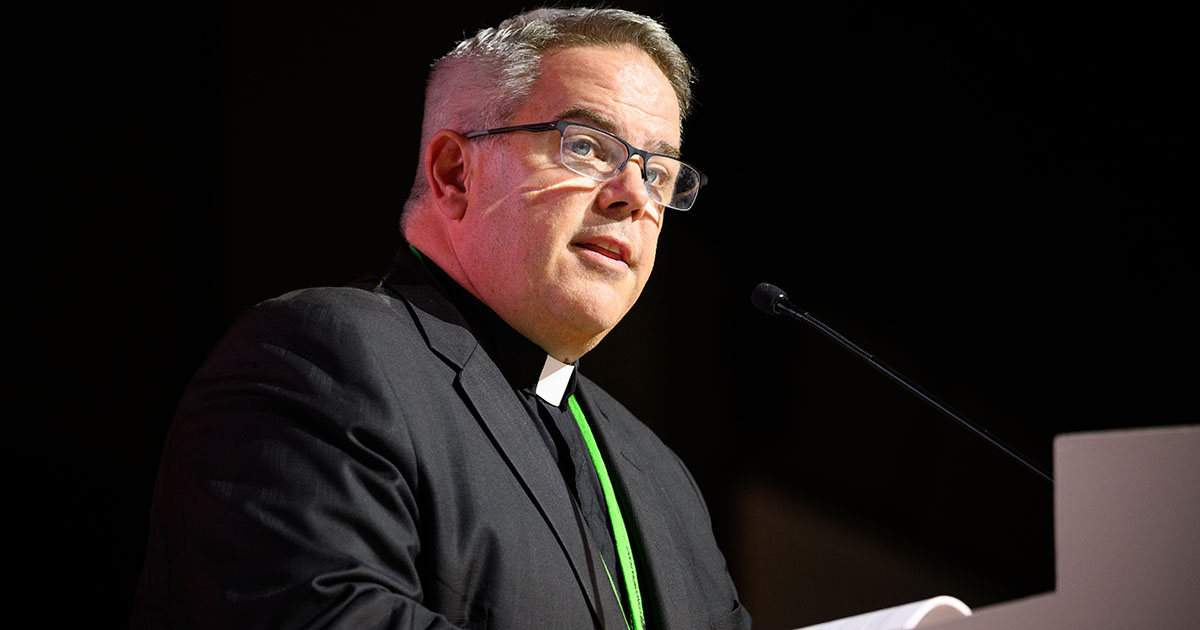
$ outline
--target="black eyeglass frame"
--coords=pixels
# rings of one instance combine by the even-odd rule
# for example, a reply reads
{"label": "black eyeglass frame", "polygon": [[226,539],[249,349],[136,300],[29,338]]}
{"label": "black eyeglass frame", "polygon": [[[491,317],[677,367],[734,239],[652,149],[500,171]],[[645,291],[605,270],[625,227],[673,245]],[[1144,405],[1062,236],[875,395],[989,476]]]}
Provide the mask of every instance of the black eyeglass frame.
{"label": "black eyeglass frame", "polygon": [[[578,126],[602,133],[612,137],[626,147],[627,155],[623,163],[617,168],[609,179],[615,178],[625,167],[631,158],[636,155],[642,157],[644,164],[653,156],[667,158],[678,162],[695,171],[700,177],[696,192],[697,197],[699,191],[708,181],[708,177],[692,165],[672,155],[647,151],[635,147],[622,138],[606,130],[587,124],[566,120],[503,127],[485,130],[478,130],[465,133],[464,137],[468,139],[519,131],[542,132],[557,130],[564,139],[567,126]],[[679,208],[659,201],[663,206],[686,212],[695,205],[694,197],[692,204],[685,208]],[[642,178],[649,192],[646,168],[641,168]],[[595,178],[588,175],[582,174],[587,177]]]}

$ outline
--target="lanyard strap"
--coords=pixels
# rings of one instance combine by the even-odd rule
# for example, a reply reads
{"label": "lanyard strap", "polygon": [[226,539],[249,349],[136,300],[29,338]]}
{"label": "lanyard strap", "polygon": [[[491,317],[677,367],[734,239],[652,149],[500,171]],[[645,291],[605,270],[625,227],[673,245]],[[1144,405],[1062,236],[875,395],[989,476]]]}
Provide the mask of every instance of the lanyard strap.
{"label": "lanyard strap", "polygon": [[[626,617],[627,625],[633,630],[645,630],[645,617],[630,540],[607,469],[594,436],[573,393],[568,399],[568,404],[578,424],[602,487],[614,536],[620,567],[629,601],[629,609]],[[618,593],[614,583],[614,593]]]}

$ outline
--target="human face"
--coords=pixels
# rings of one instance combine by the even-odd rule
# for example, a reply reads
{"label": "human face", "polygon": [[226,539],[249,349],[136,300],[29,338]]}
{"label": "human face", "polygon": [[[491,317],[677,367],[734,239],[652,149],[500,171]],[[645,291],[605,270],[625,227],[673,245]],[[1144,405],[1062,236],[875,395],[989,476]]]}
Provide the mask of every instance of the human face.
{"label": "human face", "polygon": [[[637,300],[653,268],[664,209],[649,199],[641,178],[641,158],[634,158],[616,178],[602,183],[572,172],[559,164],[559,135],[555,133],[512,133],[474,145],[467,180],[468,206],[451,235],[457,256],[471,290],[517,330],[560,360],[572,361],[592,347],[614,327]],[[646,53],[630,45],[561,48],[544,56],[540,75],[526,103],[514,116],[510,124],[536,123],[563,118],[605,128],[635,145],[655,152],[677,153],[680,142],[680,117],[676,96],[664,74]]]}

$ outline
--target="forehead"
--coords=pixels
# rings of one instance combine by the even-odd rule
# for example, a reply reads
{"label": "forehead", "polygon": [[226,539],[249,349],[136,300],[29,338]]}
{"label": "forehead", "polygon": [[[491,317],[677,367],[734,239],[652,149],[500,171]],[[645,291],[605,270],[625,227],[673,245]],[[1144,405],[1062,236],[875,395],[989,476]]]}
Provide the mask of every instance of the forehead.
{"label": "forehead", "polygon": [[567,47],[549,52],[542,59],[539,77],[530,96],[513,121],[518,124],[549,121],[573,112],[587,111],[594,115],[584,122],[597,123],[640,147],[659,146],[678,147],[680,140],[680,115],[677,97],[666,77],[649,55],[632,45]]}

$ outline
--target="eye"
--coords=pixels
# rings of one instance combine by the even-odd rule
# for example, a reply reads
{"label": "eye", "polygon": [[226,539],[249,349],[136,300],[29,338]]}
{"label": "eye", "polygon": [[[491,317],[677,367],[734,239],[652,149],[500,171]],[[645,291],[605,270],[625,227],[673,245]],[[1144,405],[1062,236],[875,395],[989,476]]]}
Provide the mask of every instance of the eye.
{"label": "eye", "polygon": [[671,171],[660,164],[656,163],[651,163],[645,166],[645,179],[648,184],[658,188],[664,189],[672,186],[673,177]]}
{"label": "eye", "polygon": [[564,147],[573,155],[577,157],[604,161],[603,147],[596,139],[590,136],[581,134],[576,134],[565,138]]}

